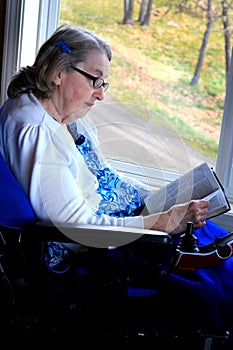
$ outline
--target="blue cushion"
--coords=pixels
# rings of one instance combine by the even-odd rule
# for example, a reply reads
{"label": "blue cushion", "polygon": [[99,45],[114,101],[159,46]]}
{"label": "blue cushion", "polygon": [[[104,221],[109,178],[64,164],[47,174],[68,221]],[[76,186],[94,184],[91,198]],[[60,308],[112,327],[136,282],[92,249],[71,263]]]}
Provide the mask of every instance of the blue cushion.
{"label": "blue cushion", "polygon": [[22,188],[13,175],[5,161],[1,153],[0,154],[0,225],[5,226],[11,228],[16,228],[20,229],[31,223],[35,223],[36,217],[31,206],[29,201],[25,193]]}

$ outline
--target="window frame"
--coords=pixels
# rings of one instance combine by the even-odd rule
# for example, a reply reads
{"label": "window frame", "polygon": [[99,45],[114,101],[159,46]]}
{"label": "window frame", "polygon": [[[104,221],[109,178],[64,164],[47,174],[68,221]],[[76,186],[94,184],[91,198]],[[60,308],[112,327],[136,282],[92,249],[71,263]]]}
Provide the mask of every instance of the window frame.
{"label": "window frame", "polygon": [[221,180],[221,181],[229,199],[229,200],[233,202],[233,136],[232,138],[233,132],[233,49],[232,49],[230,66],[227,78],[226,91],[226,95],[225,99],[220,138],[217,157],[216,162],[216,172]]}
{"label": "window frame", "polygon": [[[8,0],[6,3],[5,24],[2,69],[1,90],[1,104],[7,99],[7,87],[12,76],[20,68],[23,63],[23,55],[22,48],[27,44],[27,55],[34,57],[41,44],[52,34],[58,25],[60,12],[60,0],[16,0]],[[34,24],[29,28],[29,24],[25,14],[30,13],[30,22]],[[31,36],[34,35],[35,39],[32,44]],[[30,10],[31,6],[33,6],[33,10]]]}

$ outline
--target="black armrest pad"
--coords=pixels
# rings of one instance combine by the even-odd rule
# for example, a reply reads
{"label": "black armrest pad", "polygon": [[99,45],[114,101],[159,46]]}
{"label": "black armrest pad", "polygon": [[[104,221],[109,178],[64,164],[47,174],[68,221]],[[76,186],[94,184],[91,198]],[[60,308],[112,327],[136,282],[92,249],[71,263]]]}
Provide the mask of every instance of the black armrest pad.
{"label": "black armrest pad", "polygon": [[40,221],[35,226],[33,229],[33,238],[37,238],[41,240],[50,241],[73,242],[83,244],[89,246],[104,248],[110,246],[119,246],[139,240],[145,242],[163,245],[171,245],[171,235],[165,232],[141,229],[125,227],[113,226],[80,225],[66,224],[55,224],[50,222]]}

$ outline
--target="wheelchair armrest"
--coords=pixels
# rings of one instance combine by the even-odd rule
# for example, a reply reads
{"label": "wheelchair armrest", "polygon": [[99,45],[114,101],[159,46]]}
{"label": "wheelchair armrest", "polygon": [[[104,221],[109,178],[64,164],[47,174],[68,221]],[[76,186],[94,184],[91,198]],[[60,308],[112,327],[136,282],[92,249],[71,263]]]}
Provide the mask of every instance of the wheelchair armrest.
{"label": "wheelchair armrest", "polygon": [[170,246],[172,241],[171,236],[167,233],[159,231],[117,226],[102,226],[83,224],[64,224],[41,221],[36,223],[34,230],[33,237],[38,236],[37,238],[41,240],[50,241],[71,242],[99,248],[106,248],[110,246],[121,246],[135,241],[140,239],[140,241],[166,246]]}

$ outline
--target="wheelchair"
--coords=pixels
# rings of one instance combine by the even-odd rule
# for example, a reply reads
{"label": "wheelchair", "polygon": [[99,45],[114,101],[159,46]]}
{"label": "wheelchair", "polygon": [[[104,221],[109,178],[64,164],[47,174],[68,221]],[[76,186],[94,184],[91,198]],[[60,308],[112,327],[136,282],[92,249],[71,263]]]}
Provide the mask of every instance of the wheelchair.
{"label": "wheelchair", "polygon": [[[221,325],[215,328],[209,322],[210,315],[203,299],[189,288],[180,288],[169,277],[182,261],[181,274],[192,273],[192,261],[196,261],[195,269],[199,267],[200,260],[210,253],[214,255],[215,259],[219,258],[219,246],[223,245],[228,254],[232,243],[232,234],[222,240],[216,240],[213,244],[194,253],[190,262],[186,258],[191,256],[183,251],[180,243],[174,246],[171,236],[167,233],[118,227],[98,227],[87,225],[58,225],[48,222],[38,222],[27,198],[0,154],[0,288],[1,292],[0,309],[0,328],[7,339],[28,339],[35,341],[50,338],[55,341],[65,340],[67,344],[72,341],[82,341],[86,344],[104,345],[108,346],[117,345],[132,346],[141,345],[158,349],[232,350],[232,330]],[[72,242],[82,241],[82,235],[99,235],[103,242],[109,242],[102,248],[91,246],[76,255],[74,264],[71,255],[70,267],[66,273],[54,273],[48,270],[44,260],[47,241]],[[193,238],[189,223],[187,230],[189,245]],[[154,257],[147,264],[144,258],[148,255]]]}

